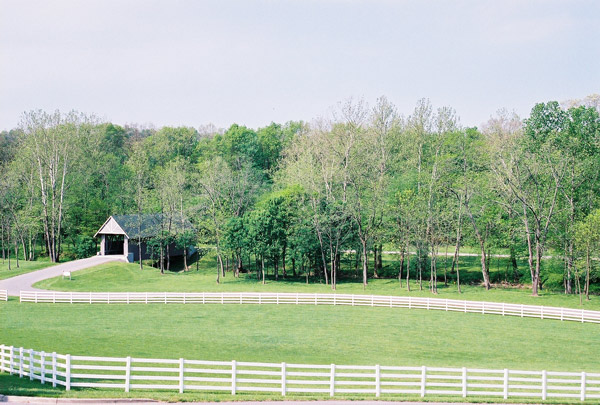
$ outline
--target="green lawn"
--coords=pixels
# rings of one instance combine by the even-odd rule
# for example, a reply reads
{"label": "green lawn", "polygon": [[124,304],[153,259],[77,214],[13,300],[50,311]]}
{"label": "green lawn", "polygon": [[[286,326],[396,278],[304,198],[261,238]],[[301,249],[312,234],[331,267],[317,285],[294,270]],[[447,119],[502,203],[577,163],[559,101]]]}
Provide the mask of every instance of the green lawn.
{"label": "green lawn", "polygon": [[[1,343],[41,350],[83,355],[197,359],[330,364],[360,364],[450,366],[599,372],[600,336],[598,325],[556,321],[434,311],[376,308],[316,306],[166,305],[102,305],[26,304],[12,300],[0,306],[2,313]],[[186,394],[149,392],[135,392],[129,395],[115,391],[84,389],[66,393],[61,389],[55,390],[2,374],[0,378],[0,393],[28,395],[109,396],[131,396],[181,400],[233,399],[226,394],[214,396],[197,393]],[[276,395],[240,395],[234,399],[281,399]]]}
{"label": "green lawn", "polygon": [[11,257],[11,270],[8,270],[8,259],[3,262],[0,261],[0,280],[16,276],[22,274],[41,269],[55,265],[55,263],[51,263],[47,258],[33,261],[29,261],[19,260],[19,268],[16,267],[16,261]]}
{"label": "green lawn", "polygon": [[[216,272],[213,258],[207,257],[200,261],[199,272],[192,266],[193,270],[188,272],[168,272],[162,275],[157,269],[147,266],[140,270],[139,265],[116,262],[108,263],[74,273],[72,280],[59,277],[42,281],[36,284],[37,288],[66,291],[168,291],[191,292],[195,291],[216,292],[238,292],[242,291],[263,292],[283,292],[332,293],[331,288],[318,280],[311,279],[308,285],[303,277],[274,280],[271,276],[266,285],[262,285],[257,279],[255,273],[242,275],[237,279],[230,272],[216,285]],[[348,294],[366,294],[431,297],[555,306],[581,308],[578,296],[561,294],[543,290],[540,297],[532,297],[529,288],[494,288],[488,291],[475,284],[462,285],[462,294],[457,293],[456,285],[452,284],[446,287],[440,281],[438,295],[429,294],[426,281],[421,292],[413,276],[410,293],[406,291],[406,286],[404,280],[402,289],[396,278],[371,279],[365,290],[359,280],[348,278],[344,279],[338,283],[337,293]],[[470,267],[464,271],[466,279],[474,278],[477,271],[477,258],[464,258],[465,263],[469,259]],[[600,298],[594,295],[589,302],[583,301],[583,308],[600,310]]]}

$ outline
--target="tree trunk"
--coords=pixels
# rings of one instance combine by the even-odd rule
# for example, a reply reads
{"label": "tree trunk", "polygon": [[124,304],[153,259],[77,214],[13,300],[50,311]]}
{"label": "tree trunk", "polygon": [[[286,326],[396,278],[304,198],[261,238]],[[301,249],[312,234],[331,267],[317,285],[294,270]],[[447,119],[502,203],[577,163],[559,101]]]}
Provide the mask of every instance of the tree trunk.
{"label": "tree trunk", "polygon": [[188,271],[187,258],[187,247],[184,247],[184,272],[186,272]]}
{"label": "tree trunk", "polygon": [[14,242],[14,246],[16,262],[16,268],[20,268],[19,262],[18,249],[18,242],[15,236]]}
{"label": "tree trunk", "polygon": [[459,258],[457,255],[456,266],[457,284],[457,290],[460,295],[461,293],[460,274],[459,263]]}
{"label": "tree trunk", "polygon": [[4,235],[4,224],[0,225],[0,240],[2,255],[2,261],[4,264],[5,260],[5,254]]}
{"label": "tree trunk", "polygon": [[282,266],[283,278],[285,279],[287,275],[286,272],[286,248],[284,245],[282,252]]}
{"label": "tree trunk", "polygon": [[142,251],[141,238],[138,238],[138,250],[139,260],[140,270],[143,270],[142,253]]}
{"label": "tree trunk", "polygon": [[590,270],[591,266],[590,255],[590,251],[589,244],[586,250],[586,274],[585,291],[586,301],[590,300],[589,296],[590,278]]}
{"label": "tree trunk", "polygon": [[325,282],[327,286],[328,284],[327,263],[325,256],[323,244],[322,235],[320,231],[317,231],[318,238],[320,245],[322,260],[323,268],[323,272],[325,275]]}
{"label": "tree trunk", "polygon": [[444,264],[444,286],[446,287],[448,286],[447,275],[447,270],[448,252],[448,244],[446,243],[445,257]]}
{"label": "tree trunk", "polygon": [[[407,291],[410,292],[410,252],[408,252],[407,259],[407,264],[406,279],[406,283]],[[408,250],[410,249],[410,246],[409,245]]]}
{"label": "tree trunk", "polygon": [[539,296],[538,292],[540,280],[541,261],[542,251],[540,240],[539,228],[536,226],[535,245],[535,268],[534,272],[532,276],[532,296]]}
{"label": "tree trunk", "polygon": [[481,265],[484,284],[485,290],[489,290],[491,286],[490,281],[489,274],[489,270],[487,266],[487,258],[484,244],[480,242],[481,256]]}
{"label": "tree trunk", "polygon": [[368,281],[368,259],[367,242],[366,238],[361,238],[363,263],[363,289],[367,287]]}
{"label": "tree trunk", "polygon": [[216,283],[219,284],[220,284],[220,280],[221,274],[223,271],[223,262],[221,254],[217,247],[217,260],[218,264],[217,269],[217,274]]}
{"label": "tree trunk", "polygon": [[170,244],[167,244],[166,249],[166,254],[167,264],[166,268],[168,272],[170,269]]}
{"label": "tree trunk", "polygon": [[402,288],[402,280],[403,272],[405,257],[405,250],[406,249],[402,248],[401,253],[400,263],[398,277],[400,288]]}
{"label": "tree trunk", "polygon": [[572,294],[572,284],[571,280],[573,269],[574,261],[573,242],[572,238],[568,243],[567,260],[567,273],[565,283],[565,294]]}
{"label": "tree trunk", "polygon": [[478,228],[468,204],[468,200],[465,200],[465,208],[473,227],[476,238],[480,246],[481,254],[481,269],[483,277],[484,286],[487,291],[491,288],[489,276],[489,271],[487,266],[485,246],[485,241],[483,237]]}

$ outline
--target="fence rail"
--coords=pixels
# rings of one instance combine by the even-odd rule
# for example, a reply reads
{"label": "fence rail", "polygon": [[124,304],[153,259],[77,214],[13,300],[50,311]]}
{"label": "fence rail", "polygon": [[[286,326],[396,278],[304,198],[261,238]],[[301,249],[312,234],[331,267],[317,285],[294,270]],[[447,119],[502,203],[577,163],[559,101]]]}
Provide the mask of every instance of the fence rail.
{"label": "fence rail", "polygon": [[0,290],[0,301],[8,301],[8,295],[7,290]]}
{"label": "fence rail", "polygon": [[595,311],[555,307],[489,302],[417,297],[384,296],[370,295],[281,293],[254,293],[250,292],[216,293],[201,292],[197,293],[160,292],[50,292],[20,291],[20,302],[55,303],[120,304],[150,303],[175,304],[271,304],[338,305],[382,307],[436,310],[500,315],[583,322],[600,323],[600,311]]}
{"label": "fence rail", "polygon": [[291,393],[314,393],[332,396],[340,394],[355,393],[379,396],[383,394],[412,394],[417,396],[446,395],[466,398],[474,396],[508,398],[531,397],[543,400],[554,398],[600,399],[600,373],[477,369],[473,368],[405,367],[374,365],[328,365],[223,361],[206,361],[181,359],[156,359],[125,357],[99,357],[66,355],[0,345],[0,371],[65,388],[109,388],[122,389],[126,392],[136,389],[171,390],[181,392],[199,390],[214,392],[226,392],[234,395],[239,392],[269,392],[284,395]]}

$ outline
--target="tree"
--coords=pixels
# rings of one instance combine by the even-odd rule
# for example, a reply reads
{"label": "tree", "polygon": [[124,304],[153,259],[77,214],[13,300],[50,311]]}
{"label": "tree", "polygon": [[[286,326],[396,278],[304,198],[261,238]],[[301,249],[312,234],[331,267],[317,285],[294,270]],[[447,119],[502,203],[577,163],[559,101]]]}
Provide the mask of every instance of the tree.
{"label": "tree", "polygon": [[517,204],[514,210],[520,217],[524,226],[528,249],[528,260],[532,284],[532,295],[537,296],[540,283],[541,262],[557,204],[560,189],[567,165],[563,157],[553,141],[564,128],[566,116],[555,101],[547,104],[537,104],[532,110],[530,118],[525,121],[524,133],[500,134],[492,158],[492,167],[495,173],[499,188],[507,201],[515,201]]}
{"label": "tree", "polygon": [[[600,209],[597,209],[591,213],[582,221],[577,223],[575,227],[575,239],[580,250],[585,256],[585,267],[586,271],[584,292],[587,300],[589,301],[590,285],[590,277],[592,266],[592,255],[600,253]],[[577,278],[577,284],[580,285],[578,276]],[[580,296],[581,294],[581,289],[579,288]]]}
{"label": "tree", "polygon": [[132,152],[127,163],[131,176],[129,180],[130,188],[134,191],[133,195],[138,216],[138,237],[137,241],[140,270],[143,270],[142,251],[142,236],[141,232],[142,220],[142,215],[147,197],[147,188],[150,182],[150,177],[147,154],[146,153],[141,142],[137,142],[133,144]]}
{"label": "tree", "polygon": [[252,204],[261,185],[261,180],[255,171],[249,163],[240,163],[239,168],[232,168],[222,157],[216,156],[211,160],[199,163],[199,172],[196,181],[199,186],[199,198],[196,210],[202,219],[200,225],[216,244],[219,272],[216,283],[220,283],[220,275],[224,273],[224,269],[222,253],[222,240],[228,219],[232,217],[242,217]]}
{"label": "tree", "polygon": [[77,163],[79,148],[81,141],[93,136],[98,129],[96,118],[75,112],[62,114],[58,111],[51,114],[39,110],[26,113],[22,116],[20,127],[24,134],[23,142],[26,158],[33,162],[38,172],[39,188],[39,194],[42,206],[42,219],[45,238],[49,255],[52,262],[58,262],[61,251],[62,228],[65,211],[65,199],[70,182],[71,171]]}

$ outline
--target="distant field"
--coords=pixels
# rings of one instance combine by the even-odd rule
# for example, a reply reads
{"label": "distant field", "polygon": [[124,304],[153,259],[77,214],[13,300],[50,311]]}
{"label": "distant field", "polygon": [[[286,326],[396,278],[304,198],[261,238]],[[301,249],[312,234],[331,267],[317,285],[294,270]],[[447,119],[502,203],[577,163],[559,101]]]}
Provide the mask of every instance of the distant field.
{"label": "distant field", "polygon": [[[303,277],[274,280],[271,275],[266,285],[262,285],[257,279],[255,274],[242,274],[237,280],[230,271],[221,280],[220,284],[216,285],[216,269],[214,259],[207,256],[199,262],[199,271],[195,271],[196,265],[192,266],[193,271],[176,273],[172,271],[162,275],[157,269],[147,266],[140,270],[139,265],[116,262],[108,263],[74,273],[72,280],[55,278],[36,283],[36,287],[46,289],[64,291],[166,291],[192,292],[196,291],[217,292],[223,291],[232,292],[248,291],[259,292],[287,292],[328,293],[332,292],[331,288],[318,279],[311,278],[308,285]],[[442,280],[438,285],[439,294],[435,297],[442,298],[488,301],[581,308],[578,296],[561,294],[543,290],[540,297],[532,297],[529,288],[493,288],[489,292],[476,284],[462,285],[462,294],[457,293],[456,285],[451,282],[445,288]],[[423,291],[419,291],[419,286],[412,275],[411,291],[407,293],[405,281],[401,286],[396,278],[370,279],[367,288],[363,289],[360,280],[347,277],[338,283],[337,293],[354,294],[367,294],[430,297],[435,296],[427,290],[427,280],[423,284]],[[465,268],[460,278],[474,281],[479,273],[477,258],[463,258]],[[593,296],[591,301],[583,303],[583,308],[600,310],[600,297]],[[393,263],[387,260],[388,274]]]}
{"label": "distant field", "polygon": [[48,259],[44,259],[33,261],[29,261],[19,260],[19,268],[16,267],[16,261],[11,257],[11,270],[8,270],[8,259],[3,262],[0,259],[0,280],[16,276],[22,274],[37,270],[51,266],[55,264],[48,261]]}
{"label": "distant field", "polygon": [[[99,305],[27,304],[10,301],[1,305],[3,326],[0,330],[0,343],[63,353],[121,357],[129,355],[141,357],[276,362],[359,364],[450,366],[600,372],[598,358],[600,343],[599,326],[593,324],[420,310],[350,307],[251,305]],[[2,374],[0,378],[0,393],[18,393],[22,395],[125,396],[123,392],[103,390],[75,390],[68,394],[61,389],[55,390]],[[197,393],[184,394],[151,392],[135,392],[127,396],[149,397],[178,400],[207,399],[212,397]],[[281,399],[276,395],[234,396],[238,399]],[[211,398],[225,400],[234,398],[224,394]]]}

